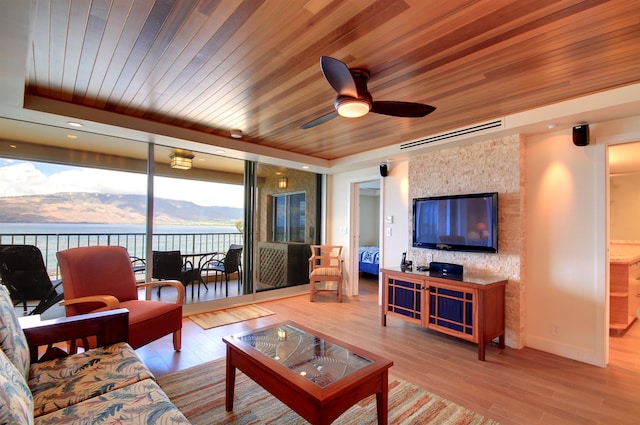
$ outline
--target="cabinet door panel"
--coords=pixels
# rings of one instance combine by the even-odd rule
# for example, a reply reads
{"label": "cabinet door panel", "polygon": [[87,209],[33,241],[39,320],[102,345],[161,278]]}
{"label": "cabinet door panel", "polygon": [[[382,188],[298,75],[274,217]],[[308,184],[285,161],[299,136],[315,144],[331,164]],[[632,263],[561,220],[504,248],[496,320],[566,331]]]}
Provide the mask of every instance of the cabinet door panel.
{"label": "cabinet door panel", "polygon": [[388,302],[388,312],[397,314],[420,321],[422,320],[421,303],[421,286],[419,282],[413,282],[394,279],[388,279],[388,292],[387,296]]}
{"label": "cabinet door panel", "polygon": [[475,340],[473,324],[473,306],[474,300],[473,293],[464,291],[454,290],[437,286],[430,286],[429,291],[429,327],[444,330],[450,330],[446,333],[456,334],[466,339]]}

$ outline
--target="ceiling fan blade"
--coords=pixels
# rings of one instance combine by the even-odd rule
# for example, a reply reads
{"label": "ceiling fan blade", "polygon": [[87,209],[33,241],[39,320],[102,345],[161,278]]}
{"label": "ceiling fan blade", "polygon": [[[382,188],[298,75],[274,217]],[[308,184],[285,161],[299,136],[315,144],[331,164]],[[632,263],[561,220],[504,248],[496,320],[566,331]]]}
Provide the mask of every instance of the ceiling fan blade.
{"label": "ceiling fan blade", "polygon": [[401,117],[410,117],[412,118],[423,117],[433,112],[436,108],[432,106],[424,104],[408,102],[390,101],[374,101],[372,104],[371,112],[387,115]]}
{"label": "ceiling fan blade", "polygon": [[352,75],[346,64],[337,59],[325,56],[321,56],[320,61],[320,65],[324,76],[335,91],[340,95],[354,97],[358,97],[356,85]]}
{"label": "ceiling fan blade", "polygon": [[302,129],[308,129],[314,127],[315,127],[328,121],[334,118],[338,115],[336,111],[334,111],[330,113],[315,119],[300,126],[299,128]]}

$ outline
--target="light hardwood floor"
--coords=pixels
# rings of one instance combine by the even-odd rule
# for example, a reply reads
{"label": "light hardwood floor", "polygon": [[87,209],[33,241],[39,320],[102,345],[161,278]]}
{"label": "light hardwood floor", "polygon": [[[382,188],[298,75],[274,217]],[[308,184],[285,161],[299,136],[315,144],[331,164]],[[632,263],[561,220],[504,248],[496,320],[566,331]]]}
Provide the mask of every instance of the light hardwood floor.
{"label": "light hardwood floor", "polygon": [[640,325],[636,322],[624,338],[611,338],[611,365],[603,369],[527,348],[520,350],[508,348],[501,350],[495,345],[487,346],[486,362],[477,361],[477,347],[470,343],[435,333],[390,317],[385,328],[380,325],[380,308],[377,304],[377,282],[360,279],[360,296],[347,298],[340,304],[329,294],[322,295],[318,301],[311,303],[307,295],[262,303],[263,307],[273,311],[274,315],[204,331],[188,318],[184,319],[182,352],[174,352],[169,336],[136,350],[157,376],[225,357],[225,347],[220,338],[226,335],[287,320],[292,320],[394,360],[391,373],[452,401],[506,424],[640,424]]}

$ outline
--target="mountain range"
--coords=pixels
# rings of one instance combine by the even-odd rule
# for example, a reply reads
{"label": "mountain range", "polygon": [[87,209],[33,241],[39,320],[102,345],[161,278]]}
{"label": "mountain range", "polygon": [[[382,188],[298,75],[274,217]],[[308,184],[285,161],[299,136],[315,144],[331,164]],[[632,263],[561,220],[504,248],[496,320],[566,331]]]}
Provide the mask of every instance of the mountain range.
{"label": "mountain range", "polygon": [[[131,224],[144,223],[146,216],[146,195],[118,195],[91,193],[67,193],[36,195],[0,198],[1,223],[18,223],[92,223]],[[232,225],[243,219],[243,208],[216,206],[201,206],[191,202],[156,198],[154,202],[154,223],[166,225],[192,225],[199,224]]]}

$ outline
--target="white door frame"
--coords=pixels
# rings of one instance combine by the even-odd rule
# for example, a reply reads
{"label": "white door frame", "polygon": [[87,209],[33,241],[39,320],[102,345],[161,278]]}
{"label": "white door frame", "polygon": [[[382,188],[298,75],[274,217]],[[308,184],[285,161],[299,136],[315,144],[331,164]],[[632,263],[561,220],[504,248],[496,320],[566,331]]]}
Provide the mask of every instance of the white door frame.
{"label": "white door frame", "polygon": [[[378,181],[380,189],[380,199],[379,204],[380,212],[379,235],[380,253],[379,257],[380,261],[380,266],[382,265],[383,251],[383,220],[382,220],[384,209],[384,181],[381,176],[373,176],[357,178],[350,181],[349,225],[350,227],[349,249],[351,261],[348,267],[348,272],[351,277],[348,292],[349,296],[358,294],[359,288],[359,273],[358,262],[359,258],[360,220],[360,208],[359,203],[360,187],[361,183],[373,181]],[[380,289],[379,294],[379,303],[381,294]]]}

